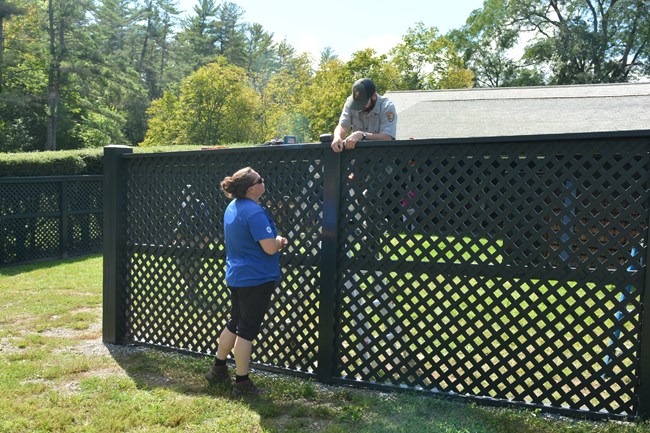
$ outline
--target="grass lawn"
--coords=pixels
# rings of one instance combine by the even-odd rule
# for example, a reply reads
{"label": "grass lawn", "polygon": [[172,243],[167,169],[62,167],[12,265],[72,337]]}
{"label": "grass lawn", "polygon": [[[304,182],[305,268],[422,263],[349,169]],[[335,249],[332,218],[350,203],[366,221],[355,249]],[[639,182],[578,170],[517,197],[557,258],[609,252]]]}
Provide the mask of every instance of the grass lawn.
{"label": "grass lawn", "polygon": [[27,432],[231,432],[424,433],[428,432],[479,433],[559,433],[650,432],[649,423],[592,422],[556,417],[529,411],[494,408],[408,393],[390,394],[321,385],[310,381],[256,371],[251,374],[270,393],[253,399],[235,400],[230,397],[230,388],[209,387],[203,377],[211,362],[211,358],[189,356],[138,347],[104,345],[101,340],[102,257],[95,256],[76,260],[58,261],[0,269],[0,432],[14,433]]}

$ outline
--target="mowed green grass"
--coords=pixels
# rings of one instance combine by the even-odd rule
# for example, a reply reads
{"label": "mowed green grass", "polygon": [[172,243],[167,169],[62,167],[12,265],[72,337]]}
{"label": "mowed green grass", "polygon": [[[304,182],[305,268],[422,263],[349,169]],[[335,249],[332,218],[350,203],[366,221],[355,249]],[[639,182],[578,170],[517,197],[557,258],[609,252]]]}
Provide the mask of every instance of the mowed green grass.
{"label": "mowed green grass", "polygon": [[148,349],[106,345],[101,342],[102,257],[95,256],[81,259],[49,262],[0,269],[0,432],[14,433],[29,432],[319,432],[425,433],[430,432],[497,433],[628,432],[650,433],[650,425],[644,423],[592,422],[546,416],[538,412],[486,407],[411,393],[383,393],[322,385],[306,380],[254,371],[253,378],[270,392],[258,398],[239,400],[231,399],[229,387],[209,387],[202,377],[212,361],[207,357],[197,357]]}

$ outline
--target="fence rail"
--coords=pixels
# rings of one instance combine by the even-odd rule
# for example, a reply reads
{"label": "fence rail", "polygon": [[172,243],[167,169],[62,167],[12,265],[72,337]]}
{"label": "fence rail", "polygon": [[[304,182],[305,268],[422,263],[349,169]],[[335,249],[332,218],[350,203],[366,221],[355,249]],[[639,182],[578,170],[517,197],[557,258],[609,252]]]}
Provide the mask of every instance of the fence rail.
{"label": "fence rail", "polygon": [[[629,418],[648,415],[650,354],[648,321],[643,319],[648,293],[647,260],[650,131],[551,136],[363,143],[353,151],[336,154],[321,144],[136,155],[125,147],[105,148],[104,341],[115,343],[139,343],[204,354],[215,354],[218,335],[226,321],[228,292],[224,279],[223,211],[228,203],[218,189],[219,181],[241,167],[252,166],[264,176],[267,189],[262,201],[290,243],[282,257],[283,283],[277,290],[252,358],[258,367],[312,377],[324,382],[429,393],[472,399],[488,404],[517,405],[588,417]],[[203,211],[180,237],[180,211],[189,200]]]}
{"label": "fence rail", "polygon": [[0,266],[31,262],[48,259],[62,258],[102,251],[103,233],[102,229],[103,205],[103,188],[101,175],[87,175],[85,176],[13,177],[0,178]]}

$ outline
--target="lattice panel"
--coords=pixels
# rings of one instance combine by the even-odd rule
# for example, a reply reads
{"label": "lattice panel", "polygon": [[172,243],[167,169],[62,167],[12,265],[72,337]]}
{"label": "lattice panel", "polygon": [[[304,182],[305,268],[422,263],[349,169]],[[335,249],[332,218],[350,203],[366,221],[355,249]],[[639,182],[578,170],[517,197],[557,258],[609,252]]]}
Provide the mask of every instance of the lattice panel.
{"label": "lattice panel", "polygon": [[1,240],[0,263],[6,264],[11,263],[21,263],[39,260],[57,256],[59,252],[60,227],[58,218],[31,217],[29,218],[11,218],[0,222],[0,233],[3,236]]}
{"label": "lattice panel", "polygon": [[[126,336],[134,341],[167,346],[204,353],[216,353],[216,341],[228,317],[229,295],[224,276],[223,214],[229,201],[219,189],[220,180],[240,168],[250,165],[264,177],[267,190],[262,203],[273,217],[279,232],[291,241],[282,258],[283,280],[274,297],[253,355],[254,362],[307,372],[315,371],[317,348],[317,297],[319,285],[318,259],[321,241],[322,197],[322,149],[301,154],[301,159],[295,160],[296,153],[271,148],[260,149],[158,155],[154,158],[135,155],[128,158],[125,221],[128,257],[126,264]],[[192,217],[186,217],[188,208],[197,210]],[[180,221],[190,221],[189,227]]]}
{"label": "lattice panel", "polygon": [[68,241],[67,239],[68,251],[71,254],[79,254],[94,251],[101,251],[103,243],[103,213],[98,211],[97,213],[85,213],[70,215],[68,218]]}
{"label": "lattice panel", "polygon": [[97,180],[71,181],[67,183],[67,206],[69,211],[101,211],[103,208],[103,180],[99,179]]}
{"label": "lattice panel", "polygon": [[[0,179],[0,266],[10,264],[31,262],[44,259],[101,251],[103,231],[102,222],[103,205],[102,200],[103,183],[100,177],[56,177],[52,178],[29,177]],[[61,229],[67,223],[67,231]],[[68,200],[61,198],[63,193]]]}
{"label": "lattice panel", "polygon": [[144,248],[139,252],[134,252],[130,257],[128,265],[130,288],[128,299],[130,333],[133,340],[184,349],[197,352],[207,352],[215,345],[212,341],[216,333],[220,331],[221,317],[226,311],[223,307],[226,303],[225,292],[218,292],[217,282],[223,277],[222,264],[211,259],[193,259],[188,255],[159,255],[153,248]]}
{"label": "lattice panel", "polygon": [[90,251],[100,251],[103,243],[103,180],[98,179],[96,180],[71,181],[66,184],[67,192],[66,196],[67,210],[73,214],[68,217],[68,251],[72,254],[78,254]]}
{"label": "lattice panel", "polygon": [[58,212],[60,209],[60,185],[55,182],[25,182],[18,181],[9,183],[0,183],[0,215],[34,214],[48,212]]}
{"label": "lattice panel", "polygon": [[[369,145],[341,154],[342,173],[321,163],[329,147],[264,148],[128,156],[124,234],[126,238],[125,317],[127,340],[214,354],[217,338],[227,319],[228,295],[224,280],[222,214],[228,202],[219,190],[219,180],[243,166],[252,165],[266,180],[267,192],[262,201],[291,245],[282,256],[283,280],[275,295],[253,355],[259,365],[327,376],[315,358],[334,349],[334,378],[344,382],[394,386],[595,413],[624,416],[637,413],[641,317],[646,276],[649,142],[636,139],[607,139],[471,144],[410,143]],[[334,346],[320,347],[330,336],[319,336],[323,206],[324,177],[332,185],[341,177],[337,256],[336,287],[327,287],[323,299],[336,292]],[[190,203],[201,204],[186,233],[178,228],[190,184]]]}
{"label": "lattice panel", "polygon": [[358,149],[343,155],[339,262],[341,267],[337,321],[338,376],[347,379],[605,413],[634,414],[640,326],[641,297],[645,279],[645,252],[648,210],[648,143],[640,140],[623,143],[589,142],[490,145],[405,146]]}
{"label": "lattice panel", "polygon": [[0,183],[0,265],[29,262],[58,256],[60,249],[60,229],[57,217],[51,217],[52,214],[57,215],[60,211],[60,187],[59,183],[45,182],[14,181]]}

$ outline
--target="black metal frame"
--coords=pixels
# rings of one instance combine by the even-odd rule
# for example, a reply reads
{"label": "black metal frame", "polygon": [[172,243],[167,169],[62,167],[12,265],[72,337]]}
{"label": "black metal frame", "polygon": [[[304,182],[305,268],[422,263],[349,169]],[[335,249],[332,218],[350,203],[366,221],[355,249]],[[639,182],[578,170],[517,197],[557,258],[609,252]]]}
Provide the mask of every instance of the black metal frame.
{"label": "black metal frame", "polygon": [[[649,341],[643,312],[648,290],[647,259],[650,131],[524,137],[402,141],[360,144],[354,151],[335,154],[325,145],[299,145],[134,155],[127,149],[106,148],[104,342],[145,344],[195,353],[213,354],[227,314],[227,289],[224,285],[221,216],[228,201],[218,189],[219,181],[239,168],[252,165],[266,179],[267,191],[262,200],[291,244],[282,257],[284,280],[275,297],[253,355],[257,367],[315,378],[320,381],[395,390],[412,390],[500,405],[512,405],[593,418],[631,418],[648,415]],[[206,217],[193,219],[192,231],[200,236],[181,243],[174,235],[185,186],[192,185],[193,199],[207,210]]]}

